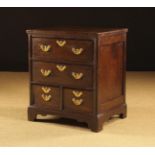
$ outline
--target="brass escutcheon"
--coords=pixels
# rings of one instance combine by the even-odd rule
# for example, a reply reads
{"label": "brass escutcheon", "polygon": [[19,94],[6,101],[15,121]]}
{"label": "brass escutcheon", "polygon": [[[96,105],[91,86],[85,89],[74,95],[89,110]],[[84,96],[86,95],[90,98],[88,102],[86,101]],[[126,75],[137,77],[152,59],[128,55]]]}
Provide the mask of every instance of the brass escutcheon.
{"label": "brass escutcheon", "polygon": [[43,92],[47,94],[48,93],[52,90],[51,89],[50,87],[43,87],[41,88]]}
{"label": "brass escutcheon", "polygon": [[82,93],[84,92],[80,91],[73,90],[72,92],[75,97],[80,97],[84,94]]}
{"label": "brass escutcheon", "polygon": [[57,69],[62,72],[63,71],[67,68],[66,65],[56,65]]}
{"label": "brass escutcheon", "polygon": [[66,43],[66,41],[64,40],[56,40],[56,43],[61,47],[63,47]]}

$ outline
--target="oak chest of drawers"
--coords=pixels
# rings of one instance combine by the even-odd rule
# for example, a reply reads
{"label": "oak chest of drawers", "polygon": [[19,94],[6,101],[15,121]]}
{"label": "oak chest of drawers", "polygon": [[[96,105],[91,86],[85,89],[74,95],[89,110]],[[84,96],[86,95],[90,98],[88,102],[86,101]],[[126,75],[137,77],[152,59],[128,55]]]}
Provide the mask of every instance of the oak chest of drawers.
{"label": "oak chest of drawers", "polygon": [[126,37],[127,29],[122,29],[86,28],[51,28],[49,29],[41,29],[27,30],[29,45],[29,60],[30,82],[30,105],[28,109],[28,119],[32,121],[36,120],[37,114],[51,114],[74,119],[88,123],[88,127],[92,129],[92,131],[99,131],[102,129],[103,123],[114,115],[118,115],[121,119],[126,117],[125,87],[125,72],[126,50]]}

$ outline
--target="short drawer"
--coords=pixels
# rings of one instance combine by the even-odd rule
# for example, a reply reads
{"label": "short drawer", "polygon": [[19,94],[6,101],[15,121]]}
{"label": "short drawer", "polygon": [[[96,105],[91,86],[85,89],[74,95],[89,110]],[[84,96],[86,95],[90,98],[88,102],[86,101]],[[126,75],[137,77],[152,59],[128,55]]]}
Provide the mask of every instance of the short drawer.
{"label": "short drawer", "polygon": [[46,109],[61,110],[60,95],[60,89],[56,87],[51,87],[44,85],[33,85],[32,87],[32,91],[33,103],[35,106],[40,107]]}
{"label": "short drawer", "polygon": [[74,62],[76,61],[84,63],[88,62],[90,63],[93,59],[93,45],[92,41],[71,40],[61,39],[53,39],[37,38],[33,38],[32,41],[32,56],[34,57],[47,59],[52,60],[57,60],[70,61]]}
{"label": "short drawer", "polygon": [[64,89],[64,109],[65,111],[69,111],[75,113],[92,113],[93,105],[93,92],[91,91],[82,90],[78,89]]}
{"label": "short drawer", "polygon": [[33,81],[36,82],[41,82],[49,84],[54,84],[68,86],[74,86],[88,88],[92,88],[93,84],[92,68],[91,67],[75,65],[69,65],[52,63],[34,62],[33,63],[33,68],[32,72],[33,76]]}

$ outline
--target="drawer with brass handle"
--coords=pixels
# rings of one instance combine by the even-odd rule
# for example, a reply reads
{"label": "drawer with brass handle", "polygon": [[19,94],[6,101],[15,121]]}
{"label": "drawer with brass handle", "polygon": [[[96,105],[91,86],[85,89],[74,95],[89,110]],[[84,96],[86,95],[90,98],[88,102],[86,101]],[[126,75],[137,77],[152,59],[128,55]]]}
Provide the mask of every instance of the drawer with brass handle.
{"label": "drawer with brass handle", "polygon": [[82,113],[86,113],[84,112],[90,113],[92,112],[93,98],[93,91],[89,91],[77,89],[66,89],[68,88],[64,89],[64,110],[67,111],[77,112]]}
{"label": "drawer with brass handle", "polygon": [[93,71],[91,67],[83,66],[72,65],[68,65],[53,63],[37,62],[33,62],[33,74],[32,78],[34,82],[38,82],[52,84],[58,84],[66,86],[76,86],[81,87],[92,88],[93,86]]}
{"label": "drawer with brass handle", "polygon": [[41,85],[43,86],[39,85],[33,85],[32,88],[34,96],[33,95],[34,104],[38,107],[46,108],[50,107],[54,110],[60,110],[61,106],[60,99],[60,89],[56,87],[52,87]]}
{"label": "drawer with brass handle", "polygon": [[70,61],[73,62],[89,63],[93,61],[93,54],[92,47],[93,49],[93,44],[91,41],[83,40],[85,41],[79,40],[62,39],[58,39],[50,38],[52,39],[38,38],[33,38],[32,41],[32,56],[41,60],[43,59],[52,60]]}

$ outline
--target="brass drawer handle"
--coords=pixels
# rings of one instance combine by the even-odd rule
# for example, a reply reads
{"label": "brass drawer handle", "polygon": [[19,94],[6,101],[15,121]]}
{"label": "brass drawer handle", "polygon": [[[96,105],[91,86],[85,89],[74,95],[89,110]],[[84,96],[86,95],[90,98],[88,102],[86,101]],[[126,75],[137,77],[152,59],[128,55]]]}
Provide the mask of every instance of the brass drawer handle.
{"label": "brass drawer handle", "polygon": [[83,101],[83,99],[78,99],[72,98],[72,102],[77,106],[81,105]]}
{"label": "brass drawer handle", "polygon": [[63,40],[56,40],[56,43],[61,47],[63,47],[66,43],[66,41],[65,40],[61,41]]}
{"label": "brass drawer handle", "polygon": [[72,91],[73,95],[76,97],[80,97],[84,94],[83,93],[82,91],[74,91],[76,90]]}
{"label": "brass drawer handle", "polygon": [[52,96],[50,95],[42,94],[41,96],[43,100],[47,102],[50,101]]}
{"label": "brass drawer handle", "polygon": [[44,93],[48,94],[51,90],[51,88],[49,87],[43,87],[41,88]]}
{"label": "brass drawer handle", "polygon": [[82,78],[83,77],[83,73],[80,73],[72,72],[72,77],[73,75],[74,79],[78,80]]}
{"label": "brass drawer handle", "polygon": [[51,70],[49,70],[41,69],[40,71],[44,77],[48,77],[51,73]]}
{"label": "brass drawer handle", "polygon": [[63,71],[67,68],[65,65],[56,65],[57,69],[62,72]]}
{"label": "brass drawer handle", "polygon": [[80,55],[83,51],[83,48],[72,48],[72,52],[76,55]]}
{"label": "brass drawer handle", "polygon": [[45,45],[41,44],[40,47],[40,48],[42,51],[42,52],[46,53],[50,50],[51,46],[49,45]]}

